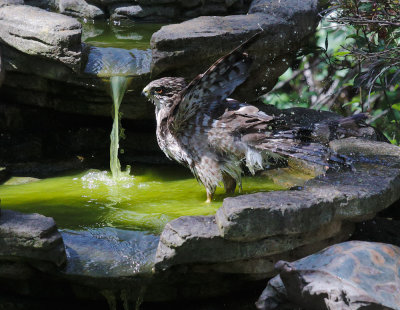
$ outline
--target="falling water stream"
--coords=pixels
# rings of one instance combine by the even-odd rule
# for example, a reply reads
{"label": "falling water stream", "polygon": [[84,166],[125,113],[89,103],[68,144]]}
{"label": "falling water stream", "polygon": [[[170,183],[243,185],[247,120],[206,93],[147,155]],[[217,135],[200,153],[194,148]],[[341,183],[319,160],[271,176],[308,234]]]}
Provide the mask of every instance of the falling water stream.
{"label": "falling water stream", "polygon": [[[110,168],[112,175],[113,179],[119,180],[123,174],[118,156],[119,150],[119,142],[121,129],[120,124],[121,119],[121,115],[119,111],[121,103],[129,83],[129,78],[122,76],[112,76],[110,79],[111,97],[112,95],[114,109],[113,113],[114,113],[113,117],[114,119],[111,133],[110,138],[111,142],[110,147]],[[129,175],[130,171],[129,165],[124,173]]]}

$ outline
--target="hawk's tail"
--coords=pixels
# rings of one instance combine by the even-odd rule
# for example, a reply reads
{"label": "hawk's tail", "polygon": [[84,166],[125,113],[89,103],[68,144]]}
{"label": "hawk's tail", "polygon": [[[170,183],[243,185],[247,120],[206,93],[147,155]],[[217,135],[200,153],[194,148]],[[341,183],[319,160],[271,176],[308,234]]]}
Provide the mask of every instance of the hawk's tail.
{"label": "hawk's tail", "polygon": [[[293,158],[302,160],[323,166],[327,169],[352,168],[352,161],[349,157],[338,154],[331,150],[330,148],[319,143],[297,141],[292,139],[271,139],[256,146],[256,148],[262,155],[264,162],[275,162],[284,159]],[[247,159],[248,166],[252,165],[252,161]],[[253,170],[249,167],[251,172]]]}

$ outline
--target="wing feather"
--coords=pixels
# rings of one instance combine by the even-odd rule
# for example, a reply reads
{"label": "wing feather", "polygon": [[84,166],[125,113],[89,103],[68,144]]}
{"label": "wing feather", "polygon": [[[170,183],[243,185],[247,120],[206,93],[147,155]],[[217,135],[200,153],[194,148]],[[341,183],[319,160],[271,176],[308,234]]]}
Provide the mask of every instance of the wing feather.
{"label": "wing feather", "polygon": [[249,74],[249,69],[252,63],[252,59],[243,51],[257,40],[262,32],[258,32],[245,42],[228,54],[219,59],[206,71],[195,78],[180,94],[175,100],[171,113],[168,119],[168,125],[171,130],[176,132],[183,129],[189,120],[196,115],[197,112],[206,110],[211,108],[210,104],[218,105],[219,102],[223,101],[241,84],[246,80]]}

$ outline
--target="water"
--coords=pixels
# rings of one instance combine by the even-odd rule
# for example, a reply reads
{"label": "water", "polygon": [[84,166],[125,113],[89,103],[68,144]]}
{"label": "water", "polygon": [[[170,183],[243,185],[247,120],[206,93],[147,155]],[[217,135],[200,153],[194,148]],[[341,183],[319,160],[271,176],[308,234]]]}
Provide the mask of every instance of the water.
{"label": "water", "polygon": [[[74,230],[85,230],[109,227],[121,229],[141,231],[157,234],[161,232],[166,223],[181,216],[190,215],[212,215],[222,205],[222,201],[226,196],[222,188],[217,189],[214,201],[209,204],[205,203],[206,195],[204,187],[199,185],[187,169],[174,166],[155,166],[135,165],[135,176],[125,176],[117,180],[113,179],[110,173],[105,171],[91,170],[48,179],[38,180],[29,183],[17,185],[0,185],[0,191],[1,203],[3,208],[29,213],[38,213],[53,217],[60,228]],[[245,177],[243,181],[243,193],[250,193],[284,189],[265,177]]]}
{"label": "water", "polygon": [[126,49],[133,49],[146,50],[150,48],[150,41],[152,34],[160,29],[165,24],[143,23],[137,23],[130,21],[125,21],[119,24],[110,23],[109,21],[96,21],[94,22],[82,23],[82,41],[96,47],[110,47]]}
{"label": "water", "polygon": [[[132,77],[150,73],[151,52],[146,45],[147,50],[138,49],[138,47],[143,48],[143,38],[149,44],[150,38],[152,33],[161,27],[157,25],[138,26],[129,22],[122,27],[113,26],[109,23],[101,23],[87,24],[83,23],[84,35],[84,40],[91,43],[88,52],[87,62],[85,66],[85,73],[94,75],[103,78],[110,90],[113,103],[113,117],[114,121],[110,137],[111,142],[110,147],[110,169],[114,179],[119,179],[124,176],[129,176],[129,166],[126,172],[122,172],[120,162],[118,158],[119,150],[119,141],[122,130],[121,123],[121,115],[119,111],[122,100],[130,82],[132,81]],[[115,42],[126,41],[122,48],[115,48]],[[99,42],[109,42],[106,44],[99,44]],[[133,41],[140,44],[129,44]],[[103,33],[109,33],[105,37]],[[143,33],[142,37],[139,33]]]}
{"label": "water", "polygon": [[[121,116],[119,110],[122,100],[127,88],[129,79],[123,76],[114,76],[110,78],[110,84],[112,99],[113,99],[114,113],[113,118],[114,118],[112,130],[110,136],[111,143],[110,144],[110,168],[112,175],[114,179],[120,179],[122,176],[121,166],[118,158],[120,133],[121,129],[120,124]],[[128,168],[125,174],[129,175],[131,169]]]}

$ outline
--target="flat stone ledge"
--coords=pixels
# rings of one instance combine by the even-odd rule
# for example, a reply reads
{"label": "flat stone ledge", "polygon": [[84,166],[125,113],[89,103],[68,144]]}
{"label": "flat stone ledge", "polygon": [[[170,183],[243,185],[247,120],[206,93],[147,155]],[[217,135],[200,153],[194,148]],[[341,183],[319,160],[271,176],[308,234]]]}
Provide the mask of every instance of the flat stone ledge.
{"label": "flat stone ledge", "polygon": [[[345,231],[348,237],[349,229],[349,225],[345,225],[341,222],[332,222],[319,229],[302,234],[286,236],[282,235],[250,242],[238,242],[224,239],[220,234],[214,216],[195,216],[191,217],[182,217],[167,224],[161,236],[156,257],[156,269],[161,270],[173,265],[194,263],[199,264],[219,264],[217,269],[228,270],[227,263],[239,266],[242,265],[242,269],[248,269],[255,264],[247,262],[240,264],[241,261],[250,260],[254,260],[281,254],[302,246],[319,242],[340,235]],[[238,268],[232,268],[230,272],[237,272]]]}
{"label": "flat stone ledge", "polygon": [[31,55],[44,57],[49,59],[56,60],[77,71],[80,69],[81,55],[81,25],[76,19],[59,14],[48,12],[38,8],[22,5],[15,5],[11,6],[5,6],[0,8],[0,40],[24,53]]}
{"label": "flat stone ledge", "polygon": [[17,261],[22,260],[35,264],[35,262],[44,262],[51,263],[58,267],[62,266],[66,261],[66,254],[63,241],[61,235],[58,231],[55,223],[52,218],[43,216],[38,214],[25,214],[8,210],[1,210],[0,221],[0,260],[6,260]]}
{"label": "flat stone ledge", "polygon": [[[359,221],[372,218],[376,212],[382,210],[400,198],[400,167],[394,167],[393,163],[389,166],[377,164],[357,164],[354,171],[341,171],[333,173],[305,182],[304,190],[296,191],[260,193],[225,199],[222,207],[217,211],[216,220],[218,226],[223,237],[230,240],[248,241],[277,235],[302,233],[319,227],[336,220]],[[394,155],[399,164],[400,160],[392,150],[398,150],[388,143],[370,142],[366,145],[381,148],[381,153]],[[386,153],[383,149],[387,147]]]}

